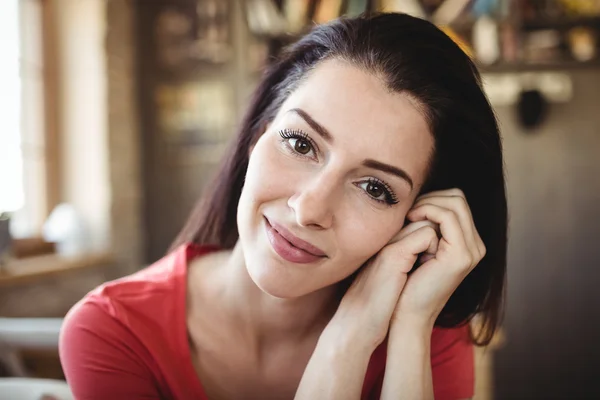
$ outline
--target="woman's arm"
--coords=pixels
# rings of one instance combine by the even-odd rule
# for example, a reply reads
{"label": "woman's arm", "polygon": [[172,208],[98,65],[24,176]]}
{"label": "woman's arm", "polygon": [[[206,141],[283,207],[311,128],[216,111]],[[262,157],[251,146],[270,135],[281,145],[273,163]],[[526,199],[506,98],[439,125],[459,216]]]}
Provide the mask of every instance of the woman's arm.
{"label": "woman's arm", "polygon": [[370,358],[375,348],[362,340],[353,340],[353,335],[337,326],[330,324],[324,331],[319,340],[304,373],[294,400],[313,399],[333,400],[342,399],[360,399],[365,375],[367,370]]}
{"label": "woman's arm", "polygon": [[[388,352],[386,364],[386,372],[382,399],[410,398],[409,393],[404,391],[413,389],[413,383],[424,382],[433,382],[433,395],[436,400],[452,400],[473,398],[474,394],[474,380],[475,376],[474,355],[474,346],[472,342],[468,325],[455,328],[434,328],[431,333],[425,332],[416,325],[403,327],[397,325],[391,328],[390,335],[388,339]],[[421,368],[416,368],[420,362],[425,362],[426,368],[423,375]],[[430,356],[421,357],[423,349],[429,350]],[[415,393],[416,398],[427,398],[426,395],[420,396]]]}
{"label": "woman's arm", "polygon": [[365,376],[372,353],[383,341],[387,335],[392,317],[409,272],[413,266],[418,254],[428,251],[433,251],[437,244],[437,234],[428,221],[412,224],[404,228],[374,257],[365,264],[345,294],[334,316],[322,334],[304,373],[295,398],[300,399],[360,399]]}
{"label": "woman's arm", "polygon": [[[387,358],[383,385],[374,391],[376,397],[368,397],[385,400],[410,399],[420,399],[453,400],[471,398],[474,393],[474,356],[468,326],[448,329],[433,328],[413,323],[403,325],[397,322],[390,329],[387,344]],[[364,342],[364,338],[353,337],[349,332],[334,334],[331,329],[322,336],[308,365],[295,399],[340,399],[356,399],[360,398],[368,362],[370,361],[373,347]]]}
{"label": "woman's arm", "polygon": [[[482,259],[486,252],[485,246],[475,227],[467,201],[463,193],[456,189],[428,193],[419,198],[407,214],[407,219],[412,222],[429,221],[438,225],[441,236],[436,251],[420,259],[420,266],[413,271],[404,286],[390,324],[388,358],[381,399],[434,399],[432,375],[431,348],[433,325],[449,298],[463,280]],[[457,340],[455,355],[451,347],[443,351],[448,357],[454,355],[458,363],[466,365],[467,353],[459,351],[465,348],[464,341]],[[464,381],[468,372],[458,370],[445,372],[446,380]],[[461,386],[442,397],[455,399],[466,397],[459,394],[465,389]],[[456,332],[462,332],[459,328]]]}
{"label": "woman's arm", "polygon": [[360,399],[365,376],[372,353],[385,338],[389,330],[391,318],[407,278],[407,274],[415,263],[416,255],[431,249],[437,241],[436,233],[428,223],[419,223],[405,228],[383,249],[364,266],[345,294],[334,316],[323,332],[304,373],[295,399]]}
{"label": "woman's arm", "polygon": [[385,374],[382,389],[381,400],[416,399],[429,400],[434,398],[431,363],[431,327],[407,323],[396,323],[391,327],[388,341],[388,345]]}

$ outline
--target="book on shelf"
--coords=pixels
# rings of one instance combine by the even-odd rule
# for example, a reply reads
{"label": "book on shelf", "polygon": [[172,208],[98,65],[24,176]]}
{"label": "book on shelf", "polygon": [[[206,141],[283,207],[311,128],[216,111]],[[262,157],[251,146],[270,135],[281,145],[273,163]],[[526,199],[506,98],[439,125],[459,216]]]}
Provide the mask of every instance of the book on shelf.
{"label": "book on shelf", "polygon": [[320,0],[317,4],[314,17],[313,18],[315,22],[320,24],[325,23],[338,17],[339,17],[342,11],[342,7],[343,3],[342,0]]}

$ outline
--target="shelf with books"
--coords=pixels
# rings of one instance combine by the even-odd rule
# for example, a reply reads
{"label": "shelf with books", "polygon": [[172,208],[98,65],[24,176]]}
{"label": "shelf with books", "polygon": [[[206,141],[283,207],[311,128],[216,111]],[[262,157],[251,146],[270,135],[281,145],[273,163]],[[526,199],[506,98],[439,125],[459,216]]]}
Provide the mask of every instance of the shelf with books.
{"label": "shelf with books", "polygon": [[530,20],[524,20],[521,25],[522,30],[527,31],[546,29],[554,29],[561,30],[570,29],[578,27],[586,27],[598,30],[600,30],[600,15],[595,16],[574,17],[552,18],[538,18]]}
{"label": "shelf with books", "polygon": [[600,69],[600,60],[592,60],[590,61],[558,61],[542,63],[516,62],[501,62],[490,65],[484,65],[478,64],[478,68],[481,73],[492,73],[523,72],[546,71],[576,70],[583,69]]}
{"label": "shelf with books", "polygon": [[[256,37],[268,43],[270,60],[285,47],[292,43],[315,24],[322,23],[340,15],[355,14],[361,11],[384,11],[405,12],[430,21],[438,26],[456,42],[485,69],[521,70],[576,68],[596,68],[600,62],[600,15],[578,14],[576,9],[561,8],[562,0],[546,2],[555,4],[544,8],[538,3],[525,0],[520,2],[504,0],[476,1],[456,0],[348,0],[253,0],[247,4],[259,3],[271,10],[263,14],[272,16],[272,21],[263,25],[272,27],[254,30]],[[250,21],[253,7],[248,8]],[[258,10],[255,4],[254,13]]]}
{"label": "shelf with books", "polygon": [[354,16],[373,9],[375,0],[249,0],[244,3],[246,16],[250,32],[256,36],[267,39],[284,40],[296,38],[316,24],[322,24],[344,15]]}

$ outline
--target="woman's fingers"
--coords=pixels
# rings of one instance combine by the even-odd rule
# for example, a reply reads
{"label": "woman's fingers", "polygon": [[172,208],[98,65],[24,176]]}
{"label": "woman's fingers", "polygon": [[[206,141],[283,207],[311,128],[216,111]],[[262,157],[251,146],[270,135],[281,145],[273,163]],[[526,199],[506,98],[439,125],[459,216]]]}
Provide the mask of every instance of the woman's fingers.
{"label": "woman's fingers", "polygon": [[462,198],[458,197],[439,197],[435,198],[430,198],[419,201],[414,207],[416,209],[425,205],[430,205],[442,208],[453,212],[456,216],[461,230],[462,230],[465,242],[472,251],[478,252],[477,239],[477,234],[468,206]]}
{"label": "woman's fingers", "polygon": [[403,278],[412,268],[420,253],[434,254],[437,252],[439,240],[437,232],[434,228],[435,224],[429,221],[420,221],[408,225],[387,245],[373,258],[367,263],[354,282],[355,285],[372,287],[374,291],[381,285],[397,276]]}
{"label": "woman's fingers", "polygon": [[407,214],[407,218],[412,221],[416,221],[429,220],[439,225],[441,234],[443,239],[452,245],[461,245],[465,243],[464,233],[458,219],[458,217],[452,210],[432,204],[422,204],[410,210]]}
{"label": "woman's fingers", "polygon": [[405,230],[405,234],[402,239],[387,245],[366,263],[345,294],[336,313],[336,321],[347,329],[353,329],[358,325],[361,329],[374,337],[374,342],[380,343],[387,333],[392,314],[407,281],[408,273],[414,265],[419,254],[425,252],[436,253],[438,243],[438,236],[431,223],[419,223],[414,226]]}
{"label": "woman's fingers", "polygon": [[471,211],[465,198],[461,196],[441,196],[437,197],[433,197],[421,198],[416,201],[413,207],[414,208],[424,204],[433,204],[454,211],[457,215],[463,231],[467,234],[471,234],[475,229],[472,216]]}
{"label": "woman's fingers", "polygon": [[440,244],[442,252],[437,254],[436,258],[443,257],[448,259],[449,264],[461,269],[470,271],[480,260],[476,250],[469,246],[466,240],[457,216],[453,211],[431,204],[423,204],[409,213],[408,217],[412,220],[428,219],[439,224],[442,237]]}
{"label": "woman's fingers", "polygon": [[419,254],[423,253],[436,254],[439,241],[437,232],[434,228],[435,224],[430,221],[420,221],[408,225],[384,248],[380,252],[378,256],[377,261],[391,269],[397,270],[403,273],[408,273],[412,268]]}
{"label": "woman's fingers", "polygon": [[387,245],[374,257],[370,260],[357,277],[353,284],[362,287],[362,290],[371,291],[379,291],[384,287],[391,286],[399,293],[406,280],[406,275],[412,268],[420,253],[436,254],[439,240],[433,223],[429,221],[411,224],[403,229],[394,241]]}
{"label": "woman's fingers", "polygon": [[413,232],[425,226],[429,226],[435,230],[439,235],[439,226],[433,222],[426,220],[421,221],[413,222],[405,226],[395,237],[390,240],[389,244],[391,244],[399,241]]}
{"label": "woman's fingers", "polygon": [[481,259],[485,254],[485,247],[478,233],[474,223],[471,211],[465,196],[458,188],[445,191],[433,192],[418,198],[413,208],[417,208],[425,204],[432,204],[452,211],[456,214],[465,238],[465,241],[473,253]]}
{"label": "woman's fingers", "polygon": [[466,199],[465,193],[461,190],[457,188],[452,188],[454,189],[449,189],[429,192],[418,197],[417,201],[421,199],[424,199],[434,197],[462,197]]}

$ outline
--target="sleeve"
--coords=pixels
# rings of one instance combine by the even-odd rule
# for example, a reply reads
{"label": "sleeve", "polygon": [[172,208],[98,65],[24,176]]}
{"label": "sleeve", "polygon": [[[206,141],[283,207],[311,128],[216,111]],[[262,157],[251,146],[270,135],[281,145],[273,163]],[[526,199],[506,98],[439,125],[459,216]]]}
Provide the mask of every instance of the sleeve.
{"label": "sleeve", "polygon": [[433,379],[434,395],[436,400],[454,400],[472,398],[474,395],[474,353],[473,345],[470,338],[469,327],[466,325],[462,327],[450,329],[442,329],[436,328],[432,334],[431,353],[432,379]]}
{"label": "sleeve", "polygon": [[81,400],[159,399],[161,397],[152,373],[144,347],[126,326],[112,316],[100,305],[90,301],[84,301],[76,305],[66,316],[61,330],[59,342],[59,354],[64,373],[75,399]]}

